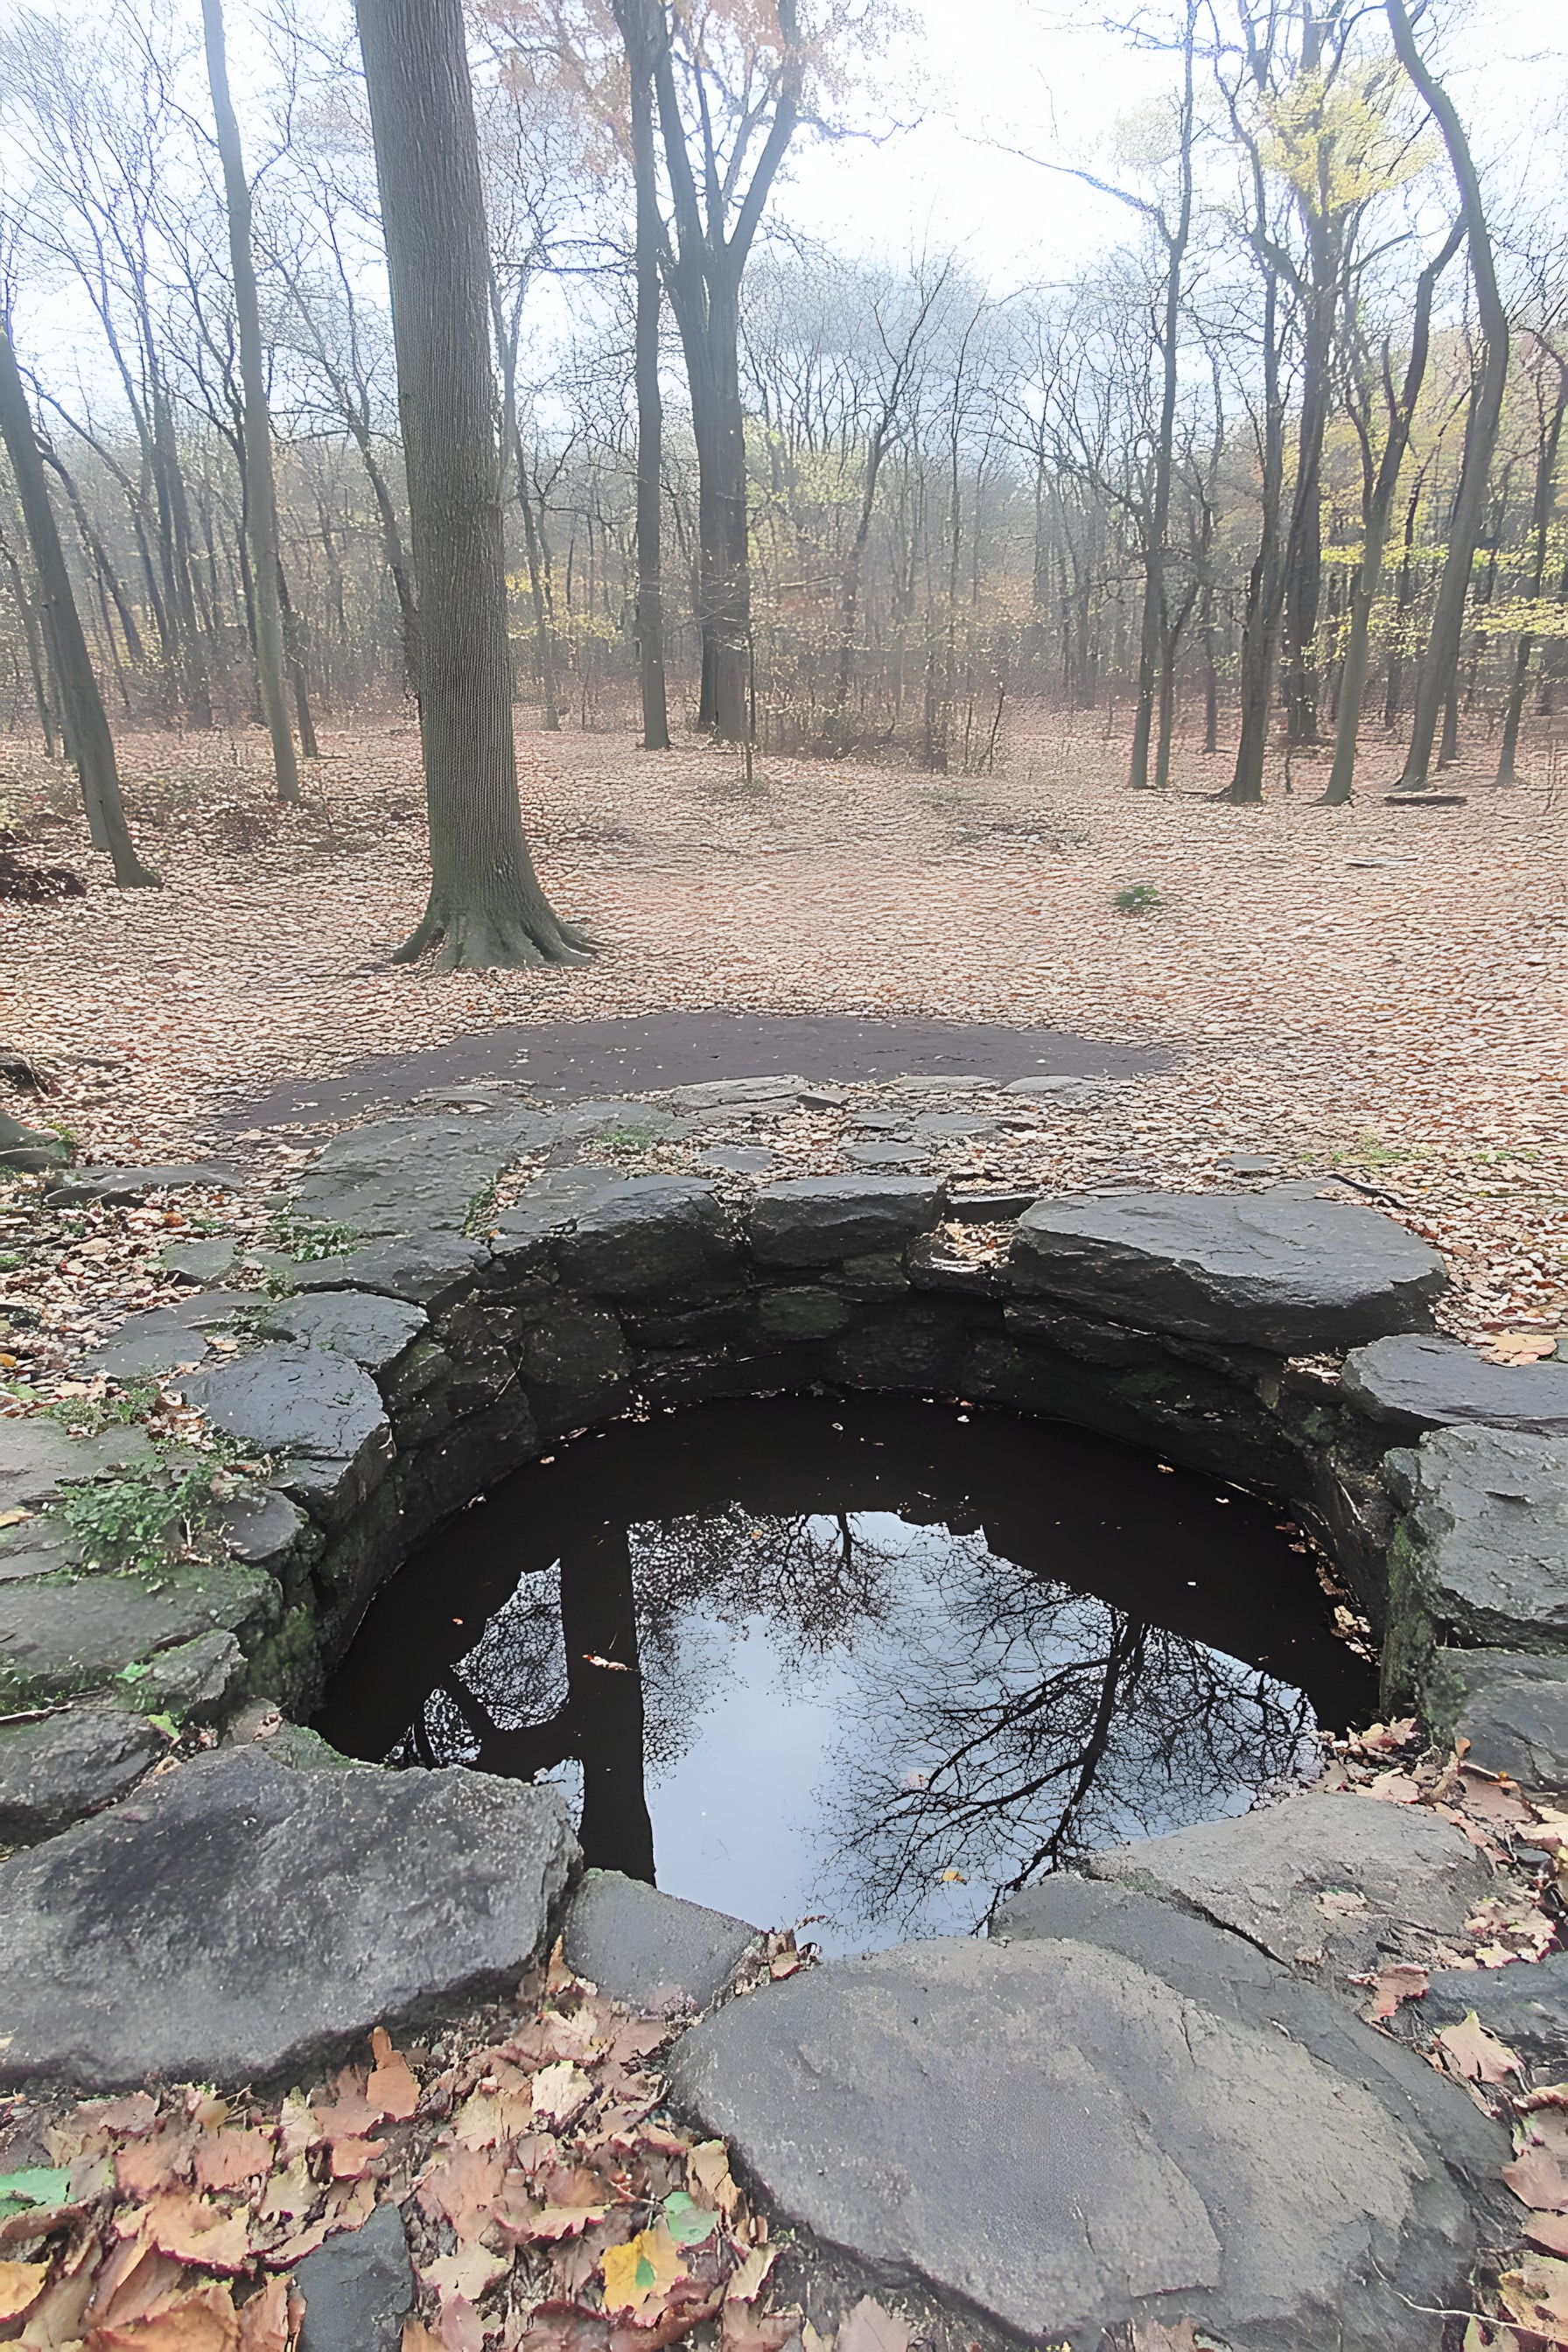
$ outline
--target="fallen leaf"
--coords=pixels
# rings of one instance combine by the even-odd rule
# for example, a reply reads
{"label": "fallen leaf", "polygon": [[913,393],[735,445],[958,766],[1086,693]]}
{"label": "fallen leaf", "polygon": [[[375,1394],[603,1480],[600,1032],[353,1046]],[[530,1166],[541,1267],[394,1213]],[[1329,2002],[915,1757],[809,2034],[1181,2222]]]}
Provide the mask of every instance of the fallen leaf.
{"label": "fallen leaf", "polygon": [[1476,2012],[1472,2010],[1459,2024],[1441,2029],[1436,2037],[1451,2069],[1464,2079],[1492,2084],[1500,2084],[1521,2071],[1518,2060],[1506,2044],[1481,2026]]}
{"label": "fallen leaf", "polygon": [[276,2275],[265,2281],[259,2290],[247,2300],[239,2311],[239,2352],[288,2352],[291,2332],[288,2279]]}
{"label": "fallen leaf", "polygon": [[1396,1803],[1418,1803],[1424,1793],[1419,1782],[1409,1775],[1394,1770],[1389,1770],[1375,1776],[1367,1785],[1364,1793],[1372,1798]]}
{"label": "fallen leaf", "polygon": [[116,2152],[115,2178],[121,2195],[132,2198],[147,2198],[174,2188],[174,2184],[190,2178],[196,2133],[185,2118],[163,2118],[152,2134]]}
{"label": "fallen leaf", "polygon": [[1423,1998],[1429,1988],[1429,1973],[1426,1969],[1411,1964],[1395,1964],[1376,1973],[1370,1979],[1373,1999],[1366,2013],[1370,2021],[1381,2021],[1394,2014],[1404,2001]]}
{"label": "fallen leaf", "polygon": [[444,2305],[455,2298],[472,2305],[503,2277],[510,2268],[510,2261],[471,2241],[462,2244],[453,2252],[419,2266],[420,2280],[437,2294]]}
{"label": "fallen leaf", "polygon": [[238,2321],[228,2289],[214,2282],[141,2319],[95,2328],[89,2341],[89,2352],[237,2352],[240,2341]]}
{"label": "fallen leaf", "polygon": [[585,2227],[602,2221],[610,2209],[607,2204],[580,2207],[562,2206],[546,2206],[527,2223],[526,2233],[531,2238],[547,2242],[558,2242],[571,2237]]}
{"label": "fallen leaf", "polygon": [[1198,2352],[1194,2321],[1184,2317],[1170,2328],[1155,2319],[1135,2322],[1133,2327],[1133,2352]]}
{"label": "fallen leaf", "polygon": [[606,2312],[628,2311],[637,2318],[647,2313],[653,2302],[662,2302],[677,2278],[683,2274],[682,2255],[668,2231],[662,2223],[643,2231],[624,2245],[607,2249],[601,2261]]}
{"label": "fallen leaf", "polygon": [[483,2331],[478,2316],[464,2297],[457,2296],[441,2305],[439,2320],[439,2339],[445,2352],[483,2352]]}
{"label": "fallen leaf", "polygon": [[727,2145],[721,2140],[710,2140],[693,2147],[687,2154],[688,2179],[722,2216],[727,2223],[732,2220],[741,2201],[741,2193],[731,2174]]}
{"label": "fallen leaf", "polygon": [[405,2321],[400,2352],[443,2352],[441,2338],[435,2335],[418,2318],[411,2317]]}
{"label": "fallen leaf", "polygon": [[1538,2334],[1561,2342],[1568,2336],[1568,2262],[1542,2258],[1504,2273],[1499,2281],[1498,2293],[1509,2316]]}
{"label": "fallen leaf", "polygon": [[1468,2324],[1462,2342],[1461,2352],[1520,2352],[1519,2341],[1512,2330],[1497,2323],[1473,2315]]}
{"label": "fallen leaf", "polygon": [[22,2315],[37,2299],[49,2273],[51,2263],[48,2259],[37,2263],[0,2261],[0,2321],[8,2321]]}
{"label": "fallen leaf", "polygon": [[332,2140],[330,2145],[330,2168],[333,2179],[358,2180],[368,2173],[373,2163],[385,2153],[385,2142],[351,2137]]}
{"label": "fallen leaf", "polygon": [[1568,2214],[1568,2170],[1555,2156],[1541,2146],[1527,2145],[1521,2153],[1501,2169],[1501,2179],[1527,2207]]}
{"label": "fallen leaf", "polygon": [[418,2186],[418,2202],[426,2214],[445,2216],[460,2240],[479,2240],[490,2224],[492,2203],[502,2185],[507,2164],[502,2155],[458,2148],[447,2154],[425,2172]]}
{"label": "fallen leaf", "polygon": [[1559,2210],[1551,2211],[1536,2211],[1530,2214],[1521,2231],[1522,2236],[1532,2244],[1555,2256],[1568,2257],[1568,2215]]}
{"label": "fallen leaf", "polygon": [[722,2303],[720,2343],[722,2352],[783,2352],[783,2347],[801,2331],[801,2314],[793,2310],[758,2314],[751,2303],[736,2300]]}
{"label": "fallen leaf", "polygon": [[559,2128],[575,2116],[592,2095],[594,2088],[591,2079],[569,2060],[542,2067],[533,2079],[531,2101],[532,2113],[544,2118]]}
{"label": "fallen leaf", "polygon": [[686,2190],[675,2190],[665,2199],[662,2210],[664,2225],[676,2243],[680,2247],[695,2246],[710,2238],[718,2225],[720,2217],[716,2211],[698,2207]]}
{"label": "fallen leaf", "polygon": [[726,2284],[726,2299],[745,2303],[754,2301],[762,2290],[776,2259],[779,2249],[772,2244],[752,2248]]}
{"label": "fallen leaf", "polygon": [[838,2330],[836,2352],[907,2352],[910,2340],[910,2331],[872,2298],[865,2297],[856,2305]]}
{"label": "fallen leaf", "polygon": [[143,2210],[137,2232],[148,2245],[177,2261],[213,2271],[236,2272],[247,2265],[250,2255],[249,2235],[245,2216],[225,2212],[197,2195],[167,2192],[153,2199]]}
{"label": "fallen leaf", "polygon": [[197,2185],[208,2191],[231,2191],[270,2173],[277,2148],[275,2134],[263,2128],[243,2129],[224,2128],[203,2133],[195,2145],[194,2171]]}
{"label": "fallen leaf", "polygon": [[365,2099],[386,2120],[402,2121],[411,2119],[418,2107],[420,2095],[418,2084],[405,2058],[395,2048],[384,2029],[375,2027],[370,2037],[374,2063],[365,2086]]}
{"label": "fallen leaf", "polygon": [[28,2209],[58,2207],[68,2201],[70,2181],[68,2168],[32,2167],[0,2175],[0,2217]]}
{"label": "fallen leaf", "polygon": [[1346,1917],[1364,1914],[1368,1907],[1366,1896],[1355,1890],[1324,1889],[1316,1895],[1317,1904],[1329,1916]]}

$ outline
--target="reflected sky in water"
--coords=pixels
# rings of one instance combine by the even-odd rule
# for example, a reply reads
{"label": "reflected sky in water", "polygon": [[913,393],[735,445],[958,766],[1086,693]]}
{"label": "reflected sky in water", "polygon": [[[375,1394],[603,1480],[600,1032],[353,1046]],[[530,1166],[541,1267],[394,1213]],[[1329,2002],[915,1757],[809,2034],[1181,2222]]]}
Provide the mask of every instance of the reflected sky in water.
{"label": "reflected sky in water", "polygon": [[613,1426],[519,1474],[436,1537],[378,1597],[319,1721],[348,1751],[408,1763],[458,1763],[561,1782],[578,1817],[587,1859],[766,1926],[799,1923],[828,1951],[975,1927],[1003,1895],[1098,1847],[1237,1811],[1316,1765],[1315,1727],[1364,1717],[1376,1703],[1371,1673],[1337,1642],[1310,1556],[1276,1507],[1108,1440],[1026,1417],[888,1400],[792,1399],[702,1407]]}

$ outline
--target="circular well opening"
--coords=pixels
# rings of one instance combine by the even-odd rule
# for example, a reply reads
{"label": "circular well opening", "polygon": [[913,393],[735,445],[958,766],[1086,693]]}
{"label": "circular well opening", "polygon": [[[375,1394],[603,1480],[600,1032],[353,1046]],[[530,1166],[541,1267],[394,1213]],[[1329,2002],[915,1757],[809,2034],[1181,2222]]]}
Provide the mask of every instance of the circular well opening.
{"label": "circular well opening", "polygon": [[1007,1893],[1098,1848],[1235,1812],[1319,1768],[1317,1732],[1366,1719],[1376,1709],[1376,1670],[1338,1639],[1310,1547],[1279,1506],[1117,1441],[1026,1414],[884,1396],[810,1396],[702,1404],[621,1420],[567,1440],[438,1528],[379,1593],[327,1692],[316,1727],[347,1754],[405,1764],[452,1764],[562,1783],[576,1814],[586,1863],[653,1880],[667,1891],[772,1927],[796,1924],[830,1953],[974,1929]]}

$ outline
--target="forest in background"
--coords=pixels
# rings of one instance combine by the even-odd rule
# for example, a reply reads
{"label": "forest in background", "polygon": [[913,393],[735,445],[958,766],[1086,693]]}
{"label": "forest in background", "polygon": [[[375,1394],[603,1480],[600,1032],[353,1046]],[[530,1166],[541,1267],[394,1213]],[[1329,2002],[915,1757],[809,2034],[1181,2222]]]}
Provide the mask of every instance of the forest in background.
{"label": "forest in background", "polygon": [[[952,252],[892,260],[812,246],[775,226],[768,205],[798,142],[876,132],[876,75],[891,14],[863,0],[477,0],[467,13],[483,170],[514,689],[546,727],[623,728],[668,671],[670,721],[784,753],[876,755],[973,774],[996,761],[1014,702],[1037,696],[1131,733],[1131,781],[1163,782],[1179,730],[1223,759],[1232,797],[1255,798],[1285,753],[1335,752],[1331,796],[1349,793],[1357,750],[1418,787],[1465,742],[1513,778],[1522,730],[1568,688],[1568,543],[1557,506],[1568,375],[1568,230],[1557,152],[1479,167],[1433,65],[1432,11],[1331,0],[1175,0],[1128,20],[1127,37],[1169,66],[1167,93],[1127,116],[1091,176],[1117,197],[1124,235],[1076,276],[1000,291]],[[197,7],[109,0],[91,23],[46,8],[16,11],[4,35],[4,281],[29,404],[93,660],[116,725],[196,730],[264,718],[253,489],[230,230]],[[277,506],[276,595],[291,728],[308,756],[316,724],[394,707],[415,677],[417,628],[374,154],[352,16],[279,0],[247,17],[243,131]],[[10,482],[0,492],[0,720],[58,748],[68,730],[33,549]],[[1042,209],[1069,167],[1041,126]]]}

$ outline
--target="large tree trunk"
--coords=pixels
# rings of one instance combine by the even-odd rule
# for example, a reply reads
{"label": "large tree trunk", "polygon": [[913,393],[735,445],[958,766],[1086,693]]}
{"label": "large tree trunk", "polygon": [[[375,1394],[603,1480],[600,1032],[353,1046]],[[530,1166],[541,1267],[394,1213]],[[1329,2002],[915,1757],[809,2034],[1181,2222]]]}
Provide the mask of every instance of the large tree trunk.
{"label": "large tree trunk", "polygon": [[660,7],[657,29],[647,0],[616,0],[616,11],[626,52],[630,86],[630,126],[636,205],[635,255],[636,282],[635,378],[637,410],[637,577],[636,612],[644,748],[668,749],[662,583],[662,404],[659,383],[660,251],[663,234],[657,184],[653,85],[656,56],[667,37]]}
{"label": "large tree trunk", "polygon": [[299,802],[300,787],[288,705],[285,638],[279,588],[279,552],[270,425],[251,236],[251,205],[237,123],[228,90],[222,0],[201,0],[205,53],[225,189],[244,405],[243,439],[247,530],[254,587],[257,668],[261,705],[271,742],[277,794],[282,802]]}
{"label": "large tree trunk", "polygon": [[1422,790],[1428,782],[1436,729],[1458,669],[1473,562],[1485,519],[1490,467],[1498,437],[1508,373],[1509,334],[1477,173],[1457,110],[1420,54],[1403,0],[1385,0],[1386,12],[1399,60],[1439,127],[1460,197],[1483,345],[1466,425],[1460,478],[1431,630],[1417,684],[1411,742],[1399,789]]}
{"label": "large tree trunk", "polygon": [[121,797],[113,741],[79,618],[49,497],[40,449],[8,331],[0,327],[0,435],[6,447],[33,553],[49,646],[66,716],[69,754],[78,766],[89,827],[95,845],[106,848],[112,858],[115,880],[121,887],[155,886],[159,877],[140,863],[130,838]]}
{"label": "large tree trunk", "polygon": [[1284,423],[1278,350],[1278,280],[1269,275],[1265,308],[1261,511],[1259,550],[1250,575],[1241,656],[1239,737],[1233,779],[1224,797],[1240,804],[1261,803],[1285,581],[1280,524],[1283,495]]}
{"label": "large tree trunk", "polygon": [[356,0],[388,259],[419,623],[417,682],[431,845],[432,886],[424,919],[397,954],[405,961],[439,944],[443,965],[481,967],[583,961],[592,949],[585,937],[556,918],[540,886],[524,840],[517,789],[498,454],[488,315],[488,263],[476,129],[460,0]]}

